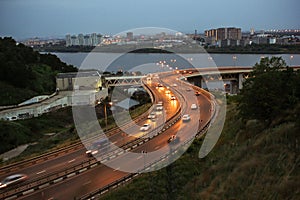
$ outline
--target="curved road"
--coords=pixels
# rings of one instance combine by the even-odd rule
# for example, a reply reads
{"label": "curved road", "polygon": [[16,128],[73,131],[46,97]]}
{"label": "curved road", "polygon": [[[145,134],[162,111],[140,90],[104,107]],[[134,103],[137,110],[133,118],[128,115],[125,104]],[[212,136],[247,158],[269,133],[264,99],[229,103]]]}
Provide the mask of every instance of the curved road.
{"label": "curved road", "polygon": [[[167,142],[170,136],[177,133],[178,134],[181,142],[188,141],[193,135],[193,133],[189,134],[191,127],[201,128],[211,119],[211,103],[209,99],[203,95],[196,97],[193,90],[189,91],[187,90],[190,86],[183,84],[177,80],[177,75],[171,74],[163,74],[158,80],[153,79],[152,83],[148,84],[156,97],[157,101],[163,101],[164,107],[166,111],[166,118],[168,119],[173,116],[180,103],[186,111],[181,114],[190,114],[191,118],[191,122],[183,123],[181,120],[161,134],[149,141],[135,148],[132,152],[140,153],[142,151],[147,151],[148,153],[138,157],[133,160],[128,160],[125,155],[119,156],[118,161],[124,159],[121,167],[130,167],[130,163],[134,163],[142,168],[145,165],[154,161],[157,155],[151,156],[151,153],[160,150],[159,154],[164,154],[168,153],[171,144]],[[58,199],[72,199],[91,192],[127,175],[128,173],[112,169],[104,165],[99,165],[95,167],[77,175],[55,184],[22,197],[19,199],[47,199],[51,198]],[[47,175],[47,173],[58,171],[88,159],[85,154],[85,149],[80,149],[80,150],[27,168],[14,173],[26,173],[32,178],[36,178]],[[133,129],[128,132],[136,133],[133,135],[124,137],[122,133],[116,134],[109,139],[119,146],[126,142],[127,142],[142,134],[139,130]],[[170,101],[170,94],[165,94],[166,89],[156,88],[157,82],[170,86],[170,90],[174,93],[177,99],[176,101]],[[157,115],[162,118],[158,118],[154,121],[147,120],[147,122],[157,126],[164,121],[162,115]],[[190,107],[193,102],[199,105],[200,109],[195,110],[191,110]],[[171,87],[176,82],[178,87]],[[145,122],[141,122],[137,125],[141,125]],[[184,96],[183,100],[180,96]],[[113,160],[108,162],[115,162]]]}

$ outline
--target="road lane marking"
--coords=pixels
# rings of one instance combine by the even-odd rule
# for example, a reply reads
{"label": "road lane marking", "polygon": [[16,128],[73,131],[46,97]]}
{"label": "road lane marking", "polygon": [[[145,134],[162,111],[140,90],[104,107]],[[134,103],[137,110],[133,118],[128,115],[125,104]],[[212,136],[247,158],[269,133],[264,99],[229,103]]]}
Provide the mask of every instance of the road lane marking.
{"label": "road lane marking", "polygon": [[87,185],[91,183],[91,181],[89,181],[85,183],[81,186],[83,186]]}
{"label": "road lane marking", "polygon": [[144,156],[140,155],[142,156],[137,157],[137,160],[142,158]]}
{"label": "road lane marking", "polygon": [[69,161],[67,162],[70,163],[71,163],[75,161],[77,159],[73,159]]}
{"label": "road lane marking", "polygon": [[53,181],[53,183],[56,183],[63,180],[62,176],[61,178],[59,178]]}
{"label": "road lane marking", "polygon": [[155,149],[155,150],[159,148],[160,148],[160,146],[156,146]]}
{"label": "road lane marking", "polygon": [[87,168],[82,168],[84,169],[79,170],[79,173],[81,173],[87,170]]}
{"label": "road lane marking", "polygon": [[68,178],[73,176],[77,174],[75,172],[67,175]]}
{"label": "road lane marking", "polygon": [[35,189],[32,189],[28,190],[22,193],[24,195],[28,194],[35,191],[33,190]]}
{"label": "road lane marking", "polygon": [[119,167],[115,169],[112,171],[117,171],[121,168]]}
{"label": "road lane marking", "polygon": [[111,144],[115,144],[114,145],[118,142],[116,141]]}
{"label": "road lane marking", "polygon": [[43,173],[47,171],[46,170],[42,170],[42,171],[35,173],[38,175]]}

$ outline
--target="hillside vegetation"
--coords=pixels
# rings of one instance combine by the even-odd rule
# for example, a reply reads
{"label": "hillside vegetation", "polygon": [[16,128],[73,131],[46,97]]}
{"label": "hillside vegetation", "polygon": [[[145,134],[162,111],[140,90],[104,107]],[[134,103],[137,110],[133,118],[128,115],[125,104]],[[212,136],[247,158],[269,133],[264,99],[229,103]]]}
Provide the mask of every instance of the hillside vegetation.
{"label": "hillside vegetation", "polygon": [[[266,58],[257,63],[252,73],[245,83],[240,95],[229,98],[225,125],[217,144],[207,157],[201,159],[197,157],[203,139],[196,140],[182,157],[169,166],[160,170],[142,175],[135,179],[129,184],[105,195],[101,199],[204,199],[300,199],[300,157],[299,138],[300,128],[299,73],[287,68],[282,58]],[[291,77],[289,81],[286,76]]]}
{"label": "hillside vegetation", "polygon": [[36,95],[54,93],[56,85],[55,78],[56,74],[60,72],[68,72],[77,71],[77,68],[74,67],[61,62],[57,56],[49,54],[41,54],[35,51],[31,48],[24,45],[16,43],[12,38],[8,38],[0,38],[0,105],[11,105],[20,103]]}

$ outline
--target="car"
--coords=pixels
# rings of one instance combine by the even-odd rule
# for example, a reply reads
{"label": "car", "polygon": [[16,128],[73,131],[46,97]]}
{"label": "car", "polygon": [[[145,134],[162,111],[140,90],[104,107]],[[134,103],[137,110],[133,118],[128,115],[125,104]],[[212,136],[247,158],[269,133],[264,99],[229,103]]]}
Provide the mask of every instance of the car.
{"label": "car", "polygon": [[177,84],[175,83],[174,82],[173,87],[177,87]]}
{"label": "car", "polygon": [[175,96],[171,96],[170,99],[172,100],[176,100],[176,97]]}
{"label": "car", "polygon": [[158,101],[157,106],[163,106],[163,102],[162,101]]}
{"label": "car", "polygon": [[25,174],[13,174],[15,175],[11,175],[7,177],[0,182],[0,189],[3,188],[5,188],[9,186],[10,185],[16,184],[24,181],[28,179],[28,176]]}
{"label": "car", "polygon": [[175,143],[179,142],[179,137],[178,137],[175,135],[171,135],[168,140],[168,143]]}
{"label": "car", "polygon": [[88,157],[92,157],[98,153],[98,150],[88,150],[87,149],[86,154]]}
{"label": "car", "polygon": [[148,119],[155,119],[156,118],[156,114],[153,112],[148,115]]}
{"label": "car", "polygon": [[170,90],[166,90],[165,93],[166,94],[170,94]]}
{"label": "car", "polygon": [[150,129],[151,127],[151,125],[149,124],[145,124],[139,129],[142,131],[146,131]]}
{"label": "car", "polygon": [[162,111],[163,110],[163,106],[157,105],[156,110],[157,111]]}
{"label": "car", "polygon": [[197,109],[197,105],[196,104],[192,104],[191,107],[192,110],[196,110]]}
{"label": "car", "polygon": [[195,92],[195,95],[198,96],[200,95],[200,92]]}
{"label": "car", "polygon": [[188,92],[192,90],[189,88],[187,88],[186,91],[188,91]]}
{"label": "car", "polygon": [[187,114],[186,114],[182,116],[182,121],[184,122],[192,120],[191,119],[189,115]]}
{"label": "car", "polygon": [[157,87],[163,87],[163,85],[159,83],[158,85],[157,83]]}

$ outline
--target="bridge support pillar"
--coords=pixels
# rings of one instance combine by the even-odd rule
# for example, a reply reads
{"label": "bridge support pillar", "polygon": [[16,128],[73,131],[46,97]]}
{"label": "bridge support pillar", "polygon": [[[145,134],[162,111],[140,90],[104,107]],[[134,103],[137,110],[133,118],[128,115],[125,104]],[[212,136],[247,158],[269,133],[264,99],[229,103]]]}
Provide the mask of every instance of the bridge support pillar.
{"label": "bridge support pillar", "polygon": [[237,94],[238,92],[238,82],[235,80],[231,81],[230,82],[230,94]]}
{"label": "bridge support pillar", "polygon": [[239,90],[241,90],[243,86],[244,78],[242,73],[240,73],[238,79],[238,84]]}

